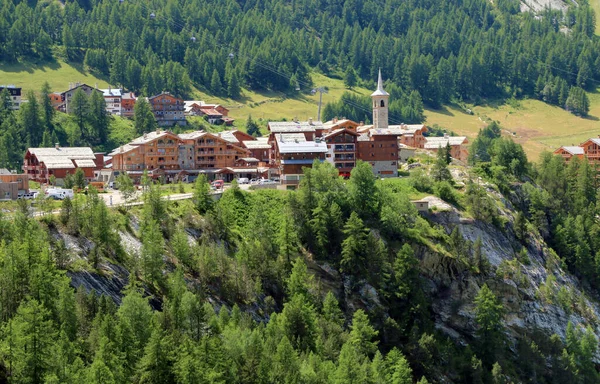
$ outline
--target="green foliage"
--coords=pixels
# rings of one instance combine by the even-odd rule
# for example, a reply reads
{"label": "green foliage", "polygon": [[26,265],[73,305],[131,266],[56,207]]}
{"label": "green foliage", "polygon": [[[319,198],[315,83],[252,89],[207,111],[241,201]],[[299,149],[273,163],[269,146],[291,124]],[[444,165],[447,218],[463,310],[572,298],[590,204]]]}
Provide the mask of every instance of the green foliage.
{"label": "green foliage", "polygon": [[125,202],[129,202],[133,197],[135,193],[135,187],[131,178],[128,174],[123,172],[118,175],[116,179],[116,184],[117,188],[125,201]]}
{"label": "green foliage", "polygon": [[134,108],[134,113],[135,129],[136,133],[141,135],[146,132],[151,132],[155,130],[157,126],[157,124],[153,114],[149,103],[143,98],[139,98],[136,102]]}
{"label": "green foliage", "polygon": [[502,304],[498,300],[492,291],[488,287],[485,283],[479,291],[475,299],[476,311],[476,319],[478,326],[477,333],[479,337],[478,344],[478,348],[483,359],[486,364],[490,365],[494,362],[497,355],[502,352],[503,340],[502,318],[504,313]]}
{"label": "green foliage", "polygon": [[208,181],[204,174],[200,174],[197,178],[194,185],[194,193],[193,198],[197,211],[201,214],[206,214],[212,207],[213,203],[213,199]]}
{"label": "green foliage", "polygon": [[74,186],[80,189],[81,190],[85,188],[86,184],[86,182],[84,172],[82,168],[77,168],[75,173],[74,176]]}

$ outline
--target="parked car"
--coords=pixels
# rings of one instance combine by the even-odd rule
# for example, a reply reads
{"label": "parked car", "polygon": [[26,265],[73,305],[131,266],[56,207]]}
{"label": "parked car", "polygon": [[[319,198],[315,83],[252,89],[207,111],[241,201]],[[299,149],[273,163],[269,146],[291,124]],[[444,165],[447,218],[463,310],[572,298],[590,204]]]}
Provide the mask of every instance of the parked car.
{"label": "parked car", "polygon": [[218,189],[222,189],[224,185],[224,180],[216,180],[211,183],[211,186],[213,186]]}
{"label": "parked car", "polygon": [[257,184],[259,181],[259,179],[255,178],[253,178],[250,180],[250,184]]}
{"label": "parked car", "polygon": [[17,199],[23,199],[28,200],[35,199],[39,192],[28,192],[26,193],[19,193]]}
{"label": "parked car", "polygon": [[250,180],[247,178],[238,178],[237,180],[238,184],[249,184]]}

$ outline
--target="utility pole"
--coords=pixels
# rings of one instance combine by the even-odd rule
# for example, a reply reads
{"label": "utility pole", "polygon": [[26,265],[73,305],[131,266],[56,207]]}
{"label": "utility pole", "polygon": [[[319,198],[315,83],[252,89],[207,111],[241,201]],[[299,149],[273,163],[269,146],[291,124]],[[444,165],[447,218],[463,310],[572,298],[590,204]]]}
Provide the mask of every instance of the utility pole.
{"label": "utility pole", "polygon": [[322,99],[323,93],[327,94],[328,92],[328,90],[324,87],[320,86],[322,87],[319,87],[312,89],[311,93],[314,94],[317,92],[321,93],[320,94],[319,100],[318,111],[317,120],[320,121],[321,121],[321,115]]}

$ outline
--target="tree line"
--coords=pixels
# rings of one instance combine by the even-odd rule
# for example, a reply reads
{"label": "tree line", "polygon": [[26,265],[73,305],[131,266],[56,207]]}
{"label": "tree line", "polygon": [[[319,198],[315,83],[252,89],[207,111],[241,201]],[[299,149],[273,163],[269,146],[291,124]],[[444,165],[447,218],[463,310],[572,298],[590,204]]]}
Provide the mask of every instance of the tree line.
{"label": "tree line", "polygon": [[[419,251],[438,252],[454,270],[491,283],[496,278],[481,249],[481,241],[465,241],[457,227],[450,233],[420,216],[407,196],[430,186],[437,192],[448,180],[440,170],[430,176],[419,171],[405,179],[376,181],[368,164],[359,162],[346,183],[331,164],[315,162],[306,172],[298,192],[266,190],[247,193],[234,185],[214,202],[205,176],[196,179],[193,200],[168,203],[147,175],[142,176],[144,207],[111,211],[94,191],[63,201],[60,215],[34,219],[25,200],[14,217],[0,216],[0,373],[0,378],[16,383],[186,383],[209,382],[236,383],[428,383],[449,376],[458,382],[496,383],[535,377],[542,383],[574,382],[577,377],[589,383],[598,379],[593,362],[597,342],[592,330],[568,326],[566,344],[557,337],[521,335],[515,347],[507,342],[503,319],[507,309],[486,283],[474,299],[476,331],[466,347],[456,344],[436,329],[420,268]],[[128,284],[118,299],[71,287],[64,271],[75,275],[83,270],[98,273],[111,264],[123,265],[130,272]],[[495,209],[482,187],[470,182],[462,205],[478,219],[487,220],[479,206],[487,204],[487,213]],[[89,244],[84,252],[76,255],[54,234],[57,230]],[[120,232],[135,236],[142,244],[134,255],[122,246]],[[334,270],[332,277],[315,277],[320,264]],[[439,151],[439,170],[448,165],[447,152]],[[364,289],[372,289],[378,300],[364,296]],[[127,189],[132,186],[121,177],[117,183]],[[188,233],[199,234],[191,242]]]}
{"label": "tree line", "polygon": [[484,0],[450,1],[355,0],[348,2],[325,3],[313,0],[299,0],[288,3],[276,0],[266,2],[223,0],[204,2],[198,0],[172,1],[151,5],[134,1],[82,0],[65,2],[64,7],[55,2],[2,0],[0,8],[0,58],[4,61],[35,60],[45,62],[58,57],[81,63],[112,83],[148,96],[166,89],[182,96],[190,93],[192,85],[220,96],[239,97],[242,86],[254,89],[268,89],[293,93],[311,91],[310,69],[315,69],[327,75],[350,78],[350,88],[359,80],[372,87],[378,68],[407,95],[418,94],[426,105],[436,108],[453,100],[478,101],[482,98],[536,97],[582,115],[580,95],[571,89],[594,89],[600,70],[599,41],[595,34],[595,16],[587,1],[569,5],[565,11],[546,9],[537,13],[519,11],[519,0],[505,0],[492,3]]}

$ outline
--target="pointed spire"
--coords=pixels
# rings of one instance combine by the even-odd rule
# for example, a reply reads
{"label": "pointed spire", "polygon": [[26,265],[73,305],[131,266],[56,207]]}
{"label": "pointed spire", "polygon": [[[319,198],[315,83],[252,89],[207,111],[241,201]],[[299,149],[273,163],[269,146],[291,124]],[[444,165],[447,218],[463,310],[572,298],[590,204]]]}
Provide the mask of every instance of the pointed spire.
{"label": "pointed spire", "polygon": [[381,69],[379,67],[378,77],[377,90],[370,96],[389,96],[389,95],[383,88],[383,82],[381,73]]}

